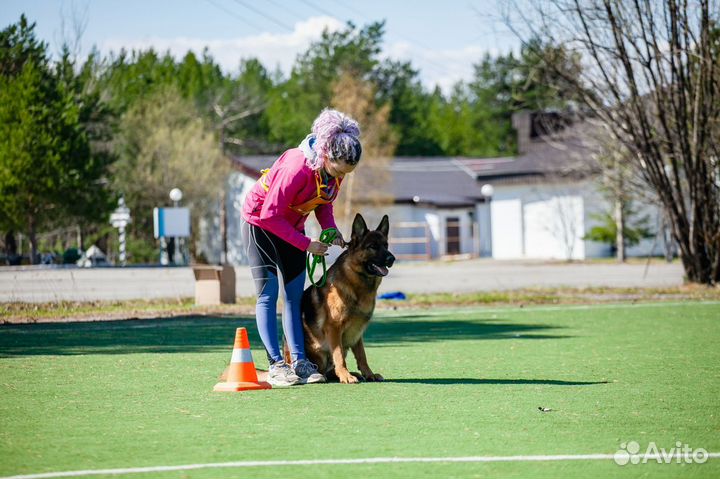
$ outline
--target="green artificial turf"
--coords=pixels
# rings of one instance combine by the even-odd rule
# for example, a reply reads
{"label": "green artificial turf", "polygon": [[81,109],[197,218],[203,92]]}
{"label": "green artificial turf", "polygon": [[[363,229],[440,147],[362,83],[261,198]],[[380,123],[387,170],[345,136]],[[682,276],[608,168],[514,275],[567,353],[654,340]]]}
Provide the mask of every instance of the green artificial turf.
{"label": "green artificial turf", "polygon": [[[369,364],[388,381],[355,385],[330,384],[238,393],[213,393],[212,388],[229,360],[235,327],[247,326],[257,367],[267,366],[252,318],[194,318],[0,326],[0,476],[61,471],[246,461],[402,457],[447,457],[615,453],[621,443],[636,440],[644,450],[651,441],[668,449],[678,441],[712,452],[720,452],[720,303],[687,303],[585,307],[485,308],[387,311],[376,316],[365,335]],[[160,478],[204,477],[484,477],[490,475],[510,477],[720,477],[720,458],[701,465],[655,464],[618,466],[611,460],[598,461],[277,466],[194,470],[105,477]]]}

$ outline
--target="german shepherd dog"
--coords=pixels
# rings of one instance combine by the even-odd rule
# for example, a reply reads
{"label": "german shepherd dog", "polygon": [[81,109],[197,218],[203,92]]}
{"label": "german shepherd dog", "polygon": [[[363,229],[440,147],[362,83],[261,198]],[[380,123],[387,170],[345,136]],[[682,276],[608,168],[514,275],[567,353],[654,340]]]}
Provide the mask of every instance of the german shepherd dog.
{"label": "german shepherd dog", "polygon": [[383,377],[370,369],[364,348],[363,335],[374,312],[378,288],[383,277],[388,274],[388,268],[393,265],[395,258],[388,250],[389,219],[385,214],[376,230],[369,230],[362,216],[358,213],[353,220],[351,240],[347,248],[327,271],[327,280],[323,287],[310,286],[304,293],[302,300],[302,317],[305,340],[305,350],[307,358],[318,366],[319,371],[331,379],[337,378],[341,383],[357,383],[360,379],[349,372],[346,363],[347,350],[351,349],[355,357],[362,379],[369,381],[382,381]]}

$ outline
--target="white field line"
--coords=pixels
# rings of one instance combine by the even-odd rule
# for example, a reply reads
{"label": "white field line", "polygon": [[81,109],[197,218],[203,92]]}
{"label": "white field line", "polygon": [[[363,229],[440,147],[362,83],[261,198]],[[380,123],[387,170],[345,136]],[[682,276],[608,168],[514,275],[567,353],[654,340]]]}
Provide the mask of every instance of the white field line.
{"label": "white field line", "polygon": [[[122,475],[140,473],[166,472],[205,469],[222,468],[270,467],[287,466],[381,464],[406,463],[484,463],[507,462],[549,462],[572,461],[613,460],[614,454],[600,454],[592,454],[492,456],[444,457],[385,457],[350,459],[302,460],[237,461],[232,462],[178,465],[174,466],[157,466],[128,468],[85,470],[53,472],[20,475],[0,477],[0,479],[37,479],[99,475]],[[692,460],[692,455],[684,455],[679,453],[664,457],[660,454],[637,454],[636,458],[659,462],[685,459]],[[720,452],[707,453],[707,458],[720,458]],[[629,465],[624,467],[633,467]]]}

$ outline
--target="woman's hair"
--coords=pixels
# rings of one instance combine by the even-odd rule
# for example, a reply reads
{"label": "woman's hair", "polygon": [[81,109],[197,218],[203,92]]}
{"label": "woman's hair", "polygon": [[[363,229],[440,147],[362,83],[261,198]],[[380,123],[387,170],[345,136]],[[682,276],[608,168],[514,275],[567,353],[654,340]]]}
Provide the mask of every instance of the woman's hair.
{"label": "woman's hair", "polygon": [[312,133],[315,137],[314,148],[319,158],[318,169],[326,159],[334,162],[343,161],[350,165],[355,165],[359,162],[362,152],[362,147],[359,140],[360,130],[358,123],[350,117],[336,110],[325,108],[315,120],[312,126]]}

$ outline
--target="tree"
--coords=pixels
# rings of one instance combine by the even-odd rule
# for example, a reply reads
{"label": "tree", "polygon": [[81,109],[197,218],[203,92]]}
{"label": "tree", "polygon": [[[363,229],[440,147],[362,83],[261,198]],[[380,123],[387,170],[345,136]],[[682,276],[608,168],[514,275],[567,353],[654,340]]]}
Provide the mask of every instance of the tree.
{"label": "tree", "polygon": [[209,107],[212,112],[212,120],[218,132],[220,145],[223,152],[234,152],[240,154],[265,152],[268,148],[267,138],[268,132],[266,119],[263,115],[267,102],[267,97],[272,85],[266,70],[257,59],[243,60],[240,66],[240,73],[236,80],[227,80],[213,90],[213,99]]}
{"label": "tree", "polygon": [[81,243],[77,246],[84,250],[83,238],[88,229],[107,230],[107,216],[116,203],[109,189],[109,168],[117,158],[112,150],[113,127],[115,120],[115,115],[102,99],[102,92],[95,80],[96,58],[97,53],[93,52],[78,71],[68,46],[64,46],[55,68],[59,86],[66,101],[68,109],[77,109],[78,125],[84,136],[83,152],[78,151],[68,157],[65,164],[67,168],[80,174],[72,175],[65,194],[69,205],[62,219],[61,227],[73,220],[78,223],[81,234]]}
{"label": "tree", "polygon": [[482,155],[486,150],[481,143],[483,139],[482,130],[476,129],[473,120],[473,107],[470,101],[468,89],[463,83],[456,83],[448,99],[444,97],[438,89],[433,93],[430,114],[430,130],[439,143],[443,154],[447,156],[465,156]]}
{"label": "tree", "polygon": [[426,92],[419,79],[418,73],[409,62],[400,62],[387,59],[372,74],[372,81],[378,89],[378,104],[388,103],[391,109],[388,121],[395,132],[398,143],[395,154],[402,156],[416,156],[425,155],[434,156],[442,154],[441,141],[435,134],[438,128],[433,128],[430,112],[434,99],[431,93]]}
{"label": "tree", "polygon": [[577,76],[566,75],[547,57],[547,63],[567,85],[571,86],[582,103],[630,152],[629,163],[657,197],[669,221],[687,277],[690,281],[715,285],[720,279],[720,115],[720,8],[716,0],[699,0],[695,2],[626,2],[610,0],[592,0],[585,2],[564,0],[532,1],[534,12],[528,14],[527,6],[511,10],[516,16],[508,20],[521,37],[542,36],[564,44],[582,56],[588,66]]}
{"label": "tree", "polygon": [[[222,86],[215,89],[211,109],[214,114],[213,121],[219,137],[219,148],[224,158],[231,149],[241,153],[260,151],[265,143],[259,136],[266,131],[265,125],[261,124],[260,115],[264,110],[267,94],[270,87],[270,81],[264,68],[257,60],[241,61],[241,73],[236,81],[226,81]],[[227,200],[224,187],[220,199],[220,231],[222,251],[221,256],[221,263],[225,264],[227,257]]]}
{"label": "tree", "polygon": [[369,79],[370,74],[378,65],[384,26],[383,22],[377,22],[360,29],[350,22],[344,30],[333,32],[324,31],[320,40],[311,44],[307,51],[298,57],[288,80],[276,86],[269,94],[266,116],[268,120],[271,142],[279,143],[285,147],[296,147],[309,131],[309,127],[319,112],[331,102],[334,83],[346,72],[352,72],[364,80]]}
{"label": "tree", "polygon": [[206,48],[203,52],[201,62],[193,52],[189,51],[183,58],[183,60],[175,65],[177,73],[174,79],[171,83],[176,85],[183,97],[189,99],[194,100],[199,108],[202,108],[211,102],[213,97],[213,93],[227,83],[227,79],[223,74],[219,66],[214,61]]}
{"label": "tree", "polygon": [[5,76],[11,77],[19,75],[24,70],[27,63],[30,62],[46,65],[48,61],[47,54],[47,45],[43,42],[38,41],[34,33],[35,23],[30,24],[24,14],[17,23],[9,26],[0,32],[0,71]]}
{"label": "tree", "polygon": [[362,159],[359,166],[347,179],[341,190],[338,205],[344,205],[336,211],[337,217],[344,222],[344,230],[348,231],[358,203],[364,201],[376,206],[391,204],[393,197],[391,187],[392,177],[389,168],[396,143],[395,136],[388,122],[390,107],[386,104],[378,108],[375,104],[376,91],[371,83],[348,71],[334,84],[332,106],[354,118],[361,125],[361,141],[363,149]]}
{"label": "tree", "polygon": [[75,89],[72,69],[66,54],[56,71],[51,69],[47,55],[47,45],[36,40],[33,27],[23,15],[18,23],[0,32],[0,225],[6,230],[26,231],[31,244],[31,260],[37,262],[37,233],[65,216],[76,217],[90,216],[96,219],[103,211],[103,205],[107,205],[108,193],[103,185],[108,161],[92,155],[85,121],[88,111],[83,104],[85,97]]}
{"label": "tree", "polygon": [[[577,100],[573,88],[563,80],[564,76],[576,76],[582,70],[579,57],[551,40],[546,41],[539,37],[533,37],[523,46],[517,56],[513,53],[492,57],[488,54],[474,66],[474,77],[468,86],[472,116],[471,123],[478,135],[472,143],[472,154],[480,156],[494,156],[509,155],[516,152],[516,136],[511,123],[513,113],[523,110],[531,110],[566,109]],[[556,73],[555,69],[559,70],[563,75]],[[548,59],[552,60],[552,65],[548,64]]]}
{"label": "tree", "polygon": [[[592,158],[599,167],[600,173],[598,184],[599,190],[611,206],[608,212],[595,216],[595,220],[601,220],[601,225],[593,228],[586,234],[586,239],[610,244],[619,262],[626,262],[626,248],[637,244],[641,239],[652,236],[647,223],[648,216],[637,218],[637,212],[633,204],[637,199],[646,204],[653,204],[656,199],[652,193],[648,194],[642,180],[632,168],[628,150],[607,131],[603,134],[598,134],[596,129],[593,140],[595,145]],[[604,130],[601,124],[596,126],[600,132]],[[593,124],[597,123],[590,120],[585,120]],[[611,225],[609,219],[613,220]]]}
{"label": "tree", "polygon": [[190,205],[194,221],[207,212],[209,208],[216,200],[229,167],[221,152],[216,137],[207,122],[199,113],[191,101],[183,99],[175,88],[166,87],[135,103],[122,117],[117,140],[120,157],[113,168],[114,190],[124,195],[128,206],[135,214],[128,251],[135,254],[134,261],[148,261],[153,259],[152,236],[152,208],[167,204],[169,191],[176,186],[183,190],[185,202]]}
{"label": "tree", "polygon": [[99,70],[98,80],[108,99],[109,106],[119,115],[126,111],[137,102],[161,89],[171,85],[177,87],[179,82],[184,82],[185,92],[189,94],[192,90],[192,86],[186,81],[184,76],[178,75],[178,69],[174,59],[168,52],[161,56],[151,48],[145,51],[133,51],[129,53],[123,49],[118,54],[112,53],[103,60],[104,66]]}
{"label": "tree", "polygon": [[550,198],[550,211],[552,212],[546,220],[545,228],[559,243],[562,247],[564,256],[567,261],[572,261],[575,250],[576,244],[582,233],[581,229],[582,217],[582,205],[574,195],[569,194],[565,194],[560,190],[556,191],[557,196]]}
{"label": "tree", "polygon": [[[622,221],[618,221],[617,205],[614,205],[613,210],[592,216],[601,223],[593,227],[582,239],[608,244],[618,254],[618,261],[625,261],[625,250],[630,247],[639,244],[641,240],[651,238],[655,235],[649,225],[650,219],[648,215],[640,215],[631,200],[619,205],[622,210],[620,217]],[[619,229],[623,230],[620,235]]]}

